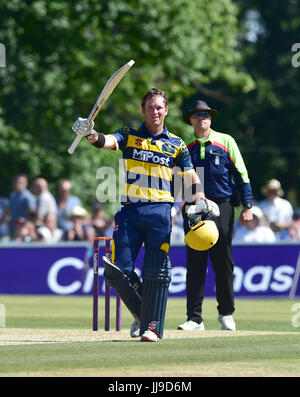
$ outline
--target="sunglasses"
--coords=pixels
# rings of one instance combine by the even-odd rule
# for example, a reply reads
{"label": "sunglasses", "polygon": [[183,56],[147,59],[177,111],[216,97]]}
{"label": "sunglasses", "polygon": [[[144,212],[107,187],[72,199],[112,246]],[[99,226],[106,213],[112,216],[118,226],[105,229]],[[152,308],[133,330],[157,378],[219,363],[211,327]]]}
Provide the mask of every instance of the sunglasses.
{"label": "sunglasses", "polygon": [[193,118],[206,117],[204,118],[210,117],[210,112],[206,111],[197,111],[199,112],[194,112],[192,115]]}

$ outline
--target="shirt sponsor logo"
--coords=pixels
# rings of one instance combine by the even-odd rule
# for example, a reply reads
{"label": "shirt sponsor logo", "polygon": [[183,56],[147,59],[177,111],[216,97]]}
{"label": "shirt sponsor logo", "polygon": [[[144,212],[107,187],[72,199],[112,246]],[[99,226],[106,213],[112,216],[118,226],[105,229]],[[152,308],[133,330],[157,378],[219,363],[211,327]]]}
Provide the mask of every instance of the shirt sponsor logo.
{"label": "shirt sponsor logo", "polygon": [[133,152],[133,158],[134,160],[138,160],[146,162],[149,162],[166,166],[169,166],[170,158],[161,157],[155,153],[150,151],[134,149]]}

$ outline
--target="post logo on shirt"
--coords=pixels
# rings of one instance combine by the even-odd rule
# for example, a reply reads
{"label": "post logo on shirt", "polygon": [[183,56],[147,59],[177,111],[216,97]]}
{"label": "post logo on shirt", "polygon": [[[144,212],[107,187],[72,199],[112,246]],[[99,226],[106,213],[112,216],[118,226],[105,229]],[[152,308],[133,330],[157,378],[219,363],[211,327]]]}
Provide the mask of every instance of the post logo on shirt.
{"label": "post logo on shirt", "polygon": [[169,166],[170,158],[162,157],[158,155],[158,153],[150,151],[134,149],[132,158],[135,160],[141,160],[139,161],[149,162],[162,165]]}

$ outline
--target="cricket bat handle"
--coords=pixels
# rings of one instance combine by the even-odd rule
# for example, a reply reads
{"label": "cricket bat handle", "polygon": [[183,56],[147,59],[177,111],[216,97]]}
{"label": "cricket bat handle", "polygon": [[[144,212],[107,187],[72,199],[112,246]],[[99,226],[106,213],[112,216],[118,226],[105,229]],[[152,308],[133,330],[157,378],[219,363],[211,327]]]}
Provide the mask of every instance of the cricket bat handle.
{"label": "cricket bat handle", "polygon": [[73,154],[74,151],[78,145],[81,140],[83,136],[81,135],[77,135],[72,144],[69,148],[68,151],[69,154]]}

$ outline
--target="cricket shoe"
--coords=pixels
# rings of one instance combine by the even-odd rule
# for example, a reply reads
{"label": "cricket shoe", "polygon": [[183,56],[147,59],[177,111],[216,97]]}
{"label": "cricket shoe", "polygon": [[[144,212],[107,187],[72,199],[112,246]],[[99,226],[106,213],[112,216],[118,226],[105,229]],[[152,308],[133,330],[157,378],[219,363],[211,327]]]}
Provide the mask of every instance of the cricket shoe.
{"label": "cricket shoe", "polygon": [[140,336],[140,321],[136,319],[135,319],[131,326],[130,332],[130,336],[133,338],[136,338]]}
{"label": "cricket shoe", "polygon": [[159,339],[157,334],[149,329],[145,331],[141,337],[141,342],[157,342]]}
{"label": "cricket shoe", "polygon": [[189,320],[184,323],[178,326],[177,328],[178,330],[191,331],[197,330],[198,331],[205,331],[205,329],[203,321],[199,324],[198,323],[191,320]]}
{"label": "cricket shoe", "polygon": [[222,326],[221,330],[228,330],[235,331],[236,329],[236,325],[234,320],[232,316],[233,315],[219,315],[218,320],[219,322]]}

